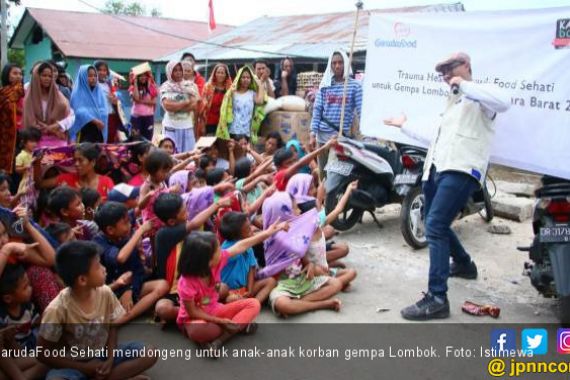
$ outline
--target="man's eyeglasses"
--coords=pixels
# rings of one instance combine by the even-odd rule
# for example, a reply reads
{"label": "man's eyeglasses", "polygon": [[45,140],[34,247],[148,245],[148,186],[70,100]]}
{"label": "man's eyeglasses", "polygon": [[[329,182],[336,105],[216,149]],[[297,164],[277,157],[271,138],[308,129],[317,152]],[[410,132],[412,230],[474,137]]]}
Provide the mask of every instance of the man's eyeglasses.
{"label": "man's eyeglasses", "polygon": [[442,67],[440,71],[440,76],[444,76],[450,73],[456,68],[466,63],[465,61],[456,61]]}

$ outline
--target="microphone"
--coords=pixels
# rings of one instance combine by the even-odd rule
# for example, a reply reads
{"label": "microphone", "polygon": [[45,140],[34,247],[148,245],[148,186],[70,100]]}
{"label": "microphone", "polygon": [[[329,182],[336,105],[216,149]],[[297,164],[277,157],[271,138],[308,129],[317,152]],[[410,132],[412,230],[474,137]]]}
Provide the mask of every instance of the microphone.
{"label": "microphone", "polygon": [[451,86],[451,90],[454,95],[457,95],[459,92],[459,85],[455,84],[452,84]]}

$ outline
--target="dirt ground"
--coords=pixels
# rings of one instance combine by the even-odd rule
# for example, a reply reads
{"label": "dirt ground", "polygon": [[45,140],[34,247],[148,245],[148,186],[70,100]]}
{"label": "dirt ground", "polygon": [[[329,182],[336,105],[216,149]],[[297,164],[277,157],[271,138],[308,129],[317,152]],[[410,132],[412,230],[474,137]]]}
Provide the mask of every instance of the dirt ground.
{"label": "dirt ground", "polygon": [[[377,211],[377,215],[384,228],[379,229],[370,216],[366,216],[363,223],[340,235],[336,240],[348,242],[351,251],[345,263],[357,269],[358,277],[350,291],[339,296],[343,302],[343,309],[338,313],[322,311],[287,319],[286,322],[373,323],[395,323],[406,322],[400,318],[400,309],[418,300],[426,289],[429,263],[428,250],[413,250],[404,242],[399,229],[399,205],[391,205]],[[479,215],[473,215],[454,223],[454,229],[479,268],[479,279],[472,281],[457,279],[449,279],[449,294],[453,315],[445,322],[458,323],[492,323],[497,321],[488,317],[475,317],[462,313],[460,307],[465,300],[498,305],[502,311],[499,321],[503,323],[555,322],[556,301],[544,298],[531,286],[529,278],[523,274],[524,263],[529,260],[526,254],[517,250],[517,246],[528,245],[532,237],[532,231],[529,223],[519,223],[496,218],[492,223],[508,225],[513,233],[509,235],[494,235],[486,231],[488,226]],[[265,309],[260,317],[261,322],[283,322]]]}

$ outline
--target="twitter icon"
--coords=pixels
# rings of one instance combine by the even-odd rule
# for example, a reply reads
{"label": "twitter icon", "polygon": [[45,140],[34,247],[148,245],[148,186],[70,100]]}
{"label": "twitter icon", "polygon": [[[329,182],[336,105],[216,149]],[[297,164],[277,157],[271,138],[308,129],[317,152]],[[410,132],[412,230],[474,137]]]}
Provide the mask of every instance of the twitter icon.
{"label": "twitter icon", "polygon": [[524,352],[531,353],[534,355],[543,355],[547,354],[548,348],[548,332],[544,329],[524,329],[522,332],[522,349]]}

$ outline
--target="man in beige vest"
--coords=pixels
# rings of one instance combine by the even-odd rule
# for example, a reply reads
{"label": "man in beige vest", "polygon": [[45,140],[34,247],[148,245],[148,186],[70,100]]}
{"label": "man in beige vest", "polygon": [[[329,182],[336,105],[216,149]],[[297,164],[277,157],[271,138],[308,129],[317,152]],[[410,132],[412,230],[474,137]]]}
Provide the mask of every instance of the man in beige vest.
{"label": "man in beige vest", "polygon": [[[401,310],[402,317],[411,320],[425,320],[449,317],[449,303],[447,297],[447,279],[452,276],[468,279],[477,279],[477,267],[451,228],[451,224],[472,194],[484,182],[488,165],[492,140],[494,136],[494,121],[497,113],[506,111],[511,103],[493,86],[482,85],[472,81],[471,59],[468,55],[460,52],[454,54],[436,66],[436,70],[450,86],[450,92],[436,137],[431,143],[425,163],[422,184],[426,233],[430,254],[430,262],[428,290],[423,299]],[[406,121],[405,117],[398,119],[387,120],[386,125],[401,126]],[[406,127],[401,129],[406,134]],[[453,261],[450,266],[450,255]]]}

